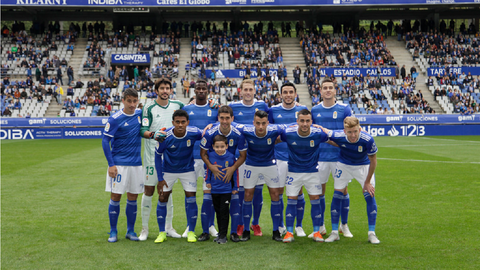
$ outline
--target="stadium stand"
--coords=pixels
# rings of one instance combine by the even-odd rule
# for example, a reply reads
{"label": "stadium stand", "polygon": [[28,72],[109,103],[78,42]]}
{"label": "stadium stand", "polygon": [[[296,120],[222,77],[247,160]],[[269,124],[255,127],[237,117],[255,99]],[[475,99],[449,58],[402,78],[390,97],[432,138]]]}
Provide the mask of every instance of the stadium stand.
{"label": "stadium stand", "polygon": [[461,72],[461,67],[480,67],[480,51],[478,38],[479,34],[474,32],[474,28],[471,24],[468,30],[462,25],[460,33],[456,34],[450,30],[446,35],[447,29],[440,29],[440,33],[437,31],[431,31],[427,33],[407,33],[405,37],[406,41],[406,48],[412,54],[412,58],[416,61],[423,73],[427,74],[428,68],[443,67],[446,73],[429,76],[425,81],[429,90],[435,97],[444,111],[447,113],[471,114],[479,111],[478,104],[480,100],[480,91],[479,87],[480,81],[479,76],[473,76],[469,73]]}

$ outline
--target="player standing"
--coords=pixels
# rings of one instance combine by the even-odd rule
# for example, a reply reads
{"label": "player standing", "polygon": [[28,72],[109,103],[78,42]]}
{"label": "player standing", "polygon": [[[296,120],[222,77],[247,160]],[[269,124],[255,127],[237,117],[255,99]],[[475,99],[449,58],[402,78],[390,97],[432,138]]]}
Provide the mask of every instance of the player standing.
{"label": "player standing", "polygon": [[287,232],[282,242],[292,242],[294,239],[293,233],[294,225],[297,209],[297,196],[304,185],[309,195],[311,205],[311,214],[314,231],[314,241],[319,242],[324,241],[320,232],[321,220],[320,195],[322,192],[322,187],[318,179],[318,168],[317,170],[318,155],[320,150],[319,145],[327,141],[329,136],[320,129],[311,127],[312,121],[311,112],[305,109],[299,112],[297,122],[298,126],[288,127],[280,136],[282,141],[286,142],[289,150],[288,171],[286,179],[286,190],[288,199],[286,211],[286,220]]}
{"label": "player standing", "polygon": [[[343,129],[343,122],[346,117],[352,116],[351,108],[346,104],[341,104],[336,102],[336,92],[334,84],[332,80],[326,78],[322,81],[320,91],[323,101],[319,104],[313,107],[311,111],[313,119],[313,123],[328,129],[333,130]],[[325,196],[326,184],[328,181],[330,174],[334,175],[336,163],[338,160],[339,150],[338,148],[328,144],[321,144],[318,165],[319,178],[322,185],[322,193],[320,196],[320,204],[322,208],[322,215],[320,232],[323,236],[327,233],[324,225],[325,201]],[[340,232],[343,232],[344,237],[353,237],[347,225],[350,201],[347,187],[344,192],[343,196],[337,195],[341,202],[341,219]],[[313,238],[313,233],[308,236]]]}
{"label": "player standing", "polygon": [[[230,106],[233,110],[233,114],[235,118],[235,122],[241,124],[251,124],[254,118],[254,115],[257,110],[262,110],[268,113],[269,111],[268,105],[265,102],[254,99],[255,91],[254,81],[250,79],[247,79],[242,81],[240,86],[242,99],[241,101],[230,103]],[[254,231],[254,236],[262,236],[261,227],[258,225],[263,203],[263,187],[264,181],[260,180],[255,188],[253,200],[253,217],[251,229]],[[240,179],[239,197],[242,204],[244,196],[243,180],[244,176],[244,169],[242,166],[239,171]],[[237,230],[237,234],[241,235],[244,230],[244,226],[249,226],[249,224],[240,224]]]}
{"label": "player standing", "polygon": [[[157,207],[157,220],[160,232],[154,243],[160,243],[164,242],[167,236],[166,228],[167,204],[173,185],[178,179],[181,183],[185,192],[187,218],[189,230],[187,240],[189,242],[196,242],[195,227],[197,219],[198,209],[196,201],[196,194],[197,182],[195,177],[193,151],[194,147],[196,141],[201,139],[202,135],[202,131],[195,127],[188,126],[189,122],[189,117],[187,112],[181,109],[174,112],[172,118],[173,127],[166,130],[166,136],[158,144],[155,155],[155,165],[159,182],[157,187],[159,195],[159,201]],[[163,165],[162,162],[162,152],[163,154]]]}
{"label": "player standing", "polygon": [[143,192],[142,166],[141,153],[141,137],[139,136],[140,126],[141,110],[136,110],[138,103],[138,94],[136,90],[128,87],[123,94],[122,102],[125,108],[110,116],[104,130],[104,135],[102,141],[103,150],[109,166],[106,177],[106,191],[111,193],[111,199],[109,205],[109,216],[111,231],[107,242],[117,242],[117,223],[120,211],[120,202],[122,194],[127,193],[126,215],[127,217],[127,231],[126,238],[135,241],[139,240],[134,230],[137,210],[137,195]]}
{"label": "player standing", "polygon": [[[208,125],[216,122],[218,115],[218,109],[209,107],[211,106],[207,101],[207,82],[202,79],[198,79],[195,84],[195,104],[186,105],[183,109],[189,114],[190,124],[191,125],[203,130]],[[201,217],[203,232],[198,240],[203,241],[208,240],[204,233],[208,236],[209,232],[214,238],[218,235],[214,225],[215,214],[214,216],[212,196],[210,190],[203,184],[203,191],[204,195],[201,213]],[[200,141],[196,141],[194,150],[195,170],[197,180],[200,176],[203,180],[205,176],[204,163],[200,155]],[[186,232],[188,232],[188,228],[187,226]]]}
{"label": "player standing", "polygon": [[[145,178],[145,191],[142,200],[142,231],[139,238],[142,242],[148,238],[148,223],[152,206],[152,198],[158,182],[157,175],[155,168],[155,153],[156,141],[153,139],[154,133],[164,127],[168,128],[172,126],[172,116],[175,111],[183,108],[184,104],[179,101],[169,99],[172,91],[172,85],[170,80],[162,78],[155,82],[155,91],[157,94],[157,99],[149,105],[143,108],[142,119],[142,126],[140,130],[141,136],[145,138],[144,143],[144,155],[143,159]],[[167,236],[178,238],[181,237],[172,226],[173,214],[173,200],[169,197],[168,204],[169,211],[166,220],[166,228]]]}
{"label": "player standing", "polygon": [[334,195],[332,200],[331,209],[332,232],[325,242],[332,242],[340,239],[338,230],[341,206],[341,199],[348,184],[351,180],[356,179],[362,187],[367,206],[367,212],[369,229],[368,234],[368,240],[373,244],[379,244],[380,242],[375,233],[375,229],[377,213],[377,206],[375,198],[375,176],[374,174],[377,164],[376,154],[378,150],[372,136],[367,133],[362,131],[358,119],[354,117],[347,117],[344,121],[344,130],[329,131],[329,139],[337,144],[340,149],[340,153],[334,175]]}
{"label": "player standing", "polygon": [[[245,126],[243,129],[243,134],[248,145],[245,166],[244,182],[245,194],[242,211],[244,224],[249,224],[252,214],[252,201],[256,185],[261,179],[267,184],[271,199],[271,214],[273,225],[273,232],[272,239],[278,241],[282,241],[281,235],[279,231],[281,215],[281,211],[280,194],[283,194],[285,183],[285,178],[279,178],[277,166],[275,159],[275,143],[277,138],[284,129],[283,125],[269,125],[268,118],[268,114],[264,111],[258,110],[254,117],[253,126]],[[250,231],[247,225],[242,236],[242,241],[248,241],[250,238]]]}
{"label": "player standing", "polygon": [[[269,122],[273,124],[282,124],[289,125],[291,124],[296,125],[298,112],[308,107],[296,104],[295,100],[296,94],[296,88],[294,84],[288,81],[281,86],[280,92],[282,99],[282,103],[271,107],[269,115]],[[275,145],[275,155],[280,179],[285,182],[288,169],[288,146],[284,141]],[[297,200],[297,213],[296,217],[297,223],[295,229],[296,236],[303,237],[306,235],[302,227],[302,223],[304,215],[305,202],[303,193],[301,190]],[[283,212],[284,208],[283,195],[283,187],[279,196],[281,205],[280,231],[282,235],[285,231],[285,228],[283,224]]]}
{"label": "player standing", "polygon": [[[231,125],[232,121],[234,120],[232,107],[224,105],[218,109],[218,118],[219,124],[207,131],[202,139],[200,146],[201,148],[201,156],[207,168],[216,178],[231,179],[234,173],[238,173],[237,169],[245,162],[246,156],[247,145],[241,131]],[[237,149],[239,152],[239,156],[234,165],[227,168],[222,171],[218,169],[220,166],[211,163],[208,158],[208,152],[214,151],[213,146],[213,138],[218,134],[226,136],[228,140],[228,151],[235,155]],[[232,220],[230,239],[234,242],[239,242],[240,240],[237,230],[241,217],[241,204],[238,194],[233,194],[230,203],[230,212]]]}

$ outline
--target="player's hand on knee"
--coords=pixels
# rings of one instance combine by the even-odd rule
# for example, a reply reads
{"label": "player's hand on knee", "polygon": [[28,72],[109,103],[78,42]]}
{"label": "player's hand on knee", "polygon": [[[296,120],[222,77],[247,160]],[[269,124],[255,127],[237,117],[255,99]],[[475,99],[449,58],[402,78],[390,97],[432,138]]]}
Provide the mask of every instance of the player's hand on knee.
{"label": "player's hand on knee", "polygon": [[113,178],[117,178],[116,177],[118,173],[118,171],[115,165],[110,167],[109,166],[108,171],[109,177]]}
{"label": "player's hand on knee", "polygon": [[168,185],[164,179],[163,181],[159,181],[158,186],[158,191],[159,195],[163,195],[164,191],[164,189],[163,191],[164,187],[167,187],[168,189]]}
{"label": "player's hand on knee", "polygon": [[373,198],[375,194],[375,189],[372,184],[368,183],[365,183],[364,188],[364,192],[368,192]]}

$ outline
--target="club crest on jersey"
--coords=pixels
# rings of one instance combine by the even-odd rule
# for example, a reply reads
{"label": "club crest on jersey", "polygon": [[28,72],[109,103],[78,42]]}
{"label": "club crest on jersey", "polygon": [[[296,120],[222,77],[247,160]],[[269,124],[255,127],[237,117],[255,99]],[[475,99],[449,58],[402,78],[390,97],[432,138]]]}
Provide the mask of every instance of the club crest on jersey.
{"label": "club crest on jersey", "polygon": [[272,144],[272,142],[271,138],[268,138],[267,140],[267,144],[270,145]]}
{"label": "club crest on jersey", "polygon": [[298,112],[299,111],[295,112],[295,117],[297,120],[298,116]]}
{"label": "club crest on jersey", "polygon": [[141,119],[139,115],[138,117],[138,123],[140,124],[141,123]]}
{"label": "club crest on jersey", "polygon": [[256,108],[255,111],[258,111],[260,109]]}
{"label": "club crest on jersey", "polygon": [[363,152],[363,147],[362,146],[358,146],[358,152]]}
{"label": "club crest on jersey", "polygon": [[229,166],[229,162],[227,160],[225,163],[225,168],[227,168]]}
{"label": "club crest on jersey", "polygon": [[186,144],[188,148],[189,147],[191,146],[191,140],[189,140],[191,139],[187,140]]}
{"label": "club crest on jersey", "polygon": [[334,111],[333,115],[333,119],[337,119],[337,111]]}
{"label": "club crest on jersey", "polygon": [[107,123],[105,126],[105,130],[104,128],[105,132],[108,132],[110,128],[110,123]]}
{"label": "club crest on jersey", "polygon": [[142,126],[149,126],[149,122],[148,118],[144,118],[142,122]]}
{"label": "club crest on jersey", "polygon": [[207,116],[210,117],[212,116],[212,111],[210,110],[207,111]]}
{"label": "club crest on jersey", "polygon": [[202,146],[205,146],[207,142],[207,140],[204,136],[204,138],[202,138],[201,142]]}
{"label": "club crest on jersey", "polygon": [[235,140],[231,139],[229,141],[229,146],[232,147],[233,147],[234,143],[234,141]]}
{"label": "club crest on jersey", "polygon": [[314,147],[315,145],[315,144],[314,140],[311,140],[310,143],[310,147]]}

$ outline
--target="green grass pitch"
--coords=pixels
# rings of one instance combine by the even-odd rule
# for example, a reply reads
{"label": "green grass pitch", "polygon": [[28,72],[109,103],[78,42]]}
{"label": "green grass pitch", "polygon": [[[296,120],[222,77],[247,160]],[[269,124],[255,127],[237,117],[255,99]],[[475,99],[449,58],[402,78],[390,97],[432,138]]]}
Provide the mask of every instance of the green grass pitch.
{"label": "green grass pitch", "polygon": [[[168,239],[164,244],[153,244],[158,232],[154,209],[150,221],[150,237],[146,242],[132,242],[123,238],[126,229],[125,210],[125,196],[122,200],[119,224],[119,243],[107,243],[109,228],[107,211],[109,196],[104,190],[107,164],[99,140],[49,140],[1,141],[1,268],[6,269],[264,269],[317,269],[321,268],[354,269],[479,269],[480,258],[480,136],[460,136],[456,137],[377,137],[378,157],[376,196],[378,207],[377,234],[381,242],[380,246],[367,243],[367,224],[366,207],[359,184],[353,181],[349,187],[351,201],[349,225],[354,237],[350,239],[344,238],[334,243],[314,243],[311,239],[296,237],[295,242],[288,244],[271,241],[270,201],[266,186],[264,190],[264,203],[260,224],[265,235],[244,243],[229,243],[221,246],[211,242],[186,243],[186,239]],[[175,208],[174,227],[181,233],[185,228],[184,196],[180,184],[174,186],[174,202]],[[329,209],[333,191],[332,179],[327,186],[326,200],[327,204],[326,219],[327,231],[331,230]],[[309,202],[307,198],[304,227],[308,235],[312,230]],[[139,207],[136,226],[137,234],[141,229],[141,218]],[[199,219],[196,230],[197,236],[202,232]],[[197,197],[200,208],[202,197],[200,193]]]}

